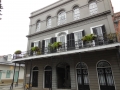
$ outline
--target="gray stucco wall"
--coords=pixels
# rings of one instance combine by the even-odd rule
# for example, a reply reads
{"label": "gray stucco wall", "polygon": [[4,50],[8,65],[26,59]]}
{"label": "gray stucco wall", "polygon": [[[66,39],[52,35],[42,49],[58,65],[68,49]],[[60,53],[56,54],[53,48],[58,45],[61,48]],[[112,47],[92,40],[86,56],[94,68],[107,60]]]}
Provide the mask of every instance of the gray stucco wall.
{"label": "gray stucco wall", "polygon": [[[89,80],[90,90],[100,90],[99,88],[99,84],[98,79],[96,66],[99,61],[101,60],[108,61],[111,65],[113,76],[115,84],[115,86],[116,90],[120,90],[120,67],[118,67],[118,64],[117,59],[118,61],[117,55],[117,51],[115,50],[105,50],[107,51],[103,50],[105,51],[98,51],[94,52],[82,53],[82,57],[81,61],[78,54],[57,57],[53,57],[51,60],[51,58],[45,59],[45,58],[43,59],[33,60],[32,65],[32,67],[37,66],[39,68],[38,83],[38,87],[32,89],[39,90],[48,90],[44,88],[44,69],[46,65],[50,65],[52,68],[52,90],[60,90],[62,89],[57,89],[57,83],[56,66],[61,62],[65,62],[69,64],[70,65],[70,69],[71,85],[71,89],[67,89],[70,90],[77,90],[76,72],[75,66],[76,68],[77,63],[82,62],[86,63],[88,68],[89,78]],[[27,74],[30,73],[30,62],[29,60],[27,67]],[[29,78],[26,78],[27,82],[29,81]],[[66,88],[65,90],[67,90]]]}

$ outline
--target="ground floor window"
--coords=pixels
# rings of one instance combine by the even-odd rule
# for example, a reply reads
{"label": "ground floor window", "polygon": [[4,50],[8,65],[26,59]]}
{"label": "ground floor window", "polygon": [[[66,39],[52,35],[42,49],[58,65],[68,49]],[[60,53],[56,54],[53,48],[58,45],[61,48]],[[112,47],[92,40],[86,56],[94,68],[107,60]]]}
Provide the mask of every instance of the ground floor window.
{"label": "ground floor window", "polygon": [[59,63],[57,66],[56,71],[57,69],[57,85],[59,89],[70,89],[71,87],[70,73],[70,68],[69,64],[65,63]]}
{"label": "ground floor window", "polygon": [[77,64],[76,68],[77,74],[77,78],[78,90],[90,90],[89,85],[88,73],[87,66],[84,62],[81,62]]}
{"label": "ground floor window", "polygon": [[45,82],[44,83],[44,87],[47,88],[51,88],[52,86],[52,68],[50,66],[46,66],[44,72],[45,76],[44,80]]}
{"label": "ground floor window", "polygon": [[34,67],[32,73],[32,87],[38,87],[38,67]]}
{"label": "ground floor window", "polygon": [[99,82],[100,86],[100,90],[115,90],[114,82],[112,72],[111,67],[109,63],[105,61],[102,61],[98,63],[97,67]]}

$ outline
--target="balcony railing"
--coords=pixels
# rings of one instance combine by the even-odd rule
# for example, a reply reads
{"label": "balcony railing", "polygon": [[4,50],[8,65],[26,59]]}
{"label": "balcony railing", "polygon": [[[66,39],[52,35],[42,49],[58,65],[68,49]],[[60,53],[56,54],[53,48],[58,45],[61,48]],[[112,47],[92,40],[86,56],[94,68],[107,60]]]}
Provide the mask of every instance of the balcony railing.
{"label": "balcony railing", "polygon": [[31,50],[24,52],[23,52],[20,54],[15,54],[13,55],[13,59],[25,58],[39,55],[44,55],[52,53],[54,53],[67,52],[67,51],[80,49],[89,48],[101,46],[111,44],[119,42],[117,41],[117,37],[116,34],[112,34],[111,36],[105,35],[107,36],[97,36],[94,40],[90,41],[84,41],[80,40],[67,43],[62,43],[62,45],[58,48],[54,48],[54,49],[49,47],[45,47],[43,50],[42,48],[40,49],[36,52],[34,52]]}

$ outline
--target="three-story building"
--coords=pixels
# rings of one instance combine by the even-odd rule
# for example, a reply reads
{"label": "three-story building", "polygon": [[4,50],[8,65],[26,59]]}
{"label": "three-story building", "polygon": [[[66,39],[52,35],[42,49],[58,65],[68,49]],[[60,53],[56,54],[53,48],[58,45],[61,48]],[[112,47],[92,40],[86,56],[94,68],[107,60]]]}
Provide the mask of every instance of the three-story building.
{"label": "three-story building", "polygon": [[30,18],[29,35],[27,35],[28,39],[27,52],[23,52],[17,59],[17,55],[12,62],[21,63],[25,63],[26,68],[25,75],[25,83],[32,83],[32,90],[47,90],[50,88],[53,90],[120,90],[120,68],[119,49],[120,43],[118,43],[116,37],[115,30],[112,17],[114,13],[113,12],[110,0],[61,0],[57,2],[36,11],[32,12]]}

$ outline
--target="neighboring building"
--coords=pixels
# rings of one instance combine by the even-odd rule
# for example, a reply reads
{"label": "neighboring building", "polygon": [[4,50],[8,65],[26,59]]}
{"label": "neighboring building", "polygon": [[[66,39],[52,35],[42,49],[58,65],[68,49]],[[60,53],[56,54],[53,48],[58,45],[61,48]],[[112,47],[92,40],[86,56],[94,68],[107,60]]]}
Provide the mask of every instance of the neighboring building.
{"label": "neighboring building", "polygon": [[120,12],[118,12],[114,14],[114,22],[115,28],[118,38],[119,42],[120,40]]}
{"label": "neighboring building", "polygon": [[[10,62],[12,61],[10,60],[12,60],[10,53],[9,55],[5,55],[0,57],[0,84],[9,84],[7,83],[11,84],[13,79],[14,72],[14,68],[15,64]],[[21,83],[23,82],[24,74],[24,65],[20,65],[20,69],[19,71],[19,66],[17,63],[16,67],[14,79],[14,82],[18,82],[17,81]]]}
{"label": "neighboring building", "polygon": [[[29,35],[27,35],[28,39],[28,43],[27,52],[23,52],[22,55],[18,55],[18,60],[17,55],[13,61],[15,63],[25,63],[25,83],[32,83],[32,90],[47,90],[50,88],[53,90],[120,90],[120,43],[118,43],[112,17],[114,14],[111,4],[111,0],[61,0],[59,1],[39,10],[32,12],[30,18],[30,24]],[[95,37],[94,38],[89,35],[94,33]]]}

